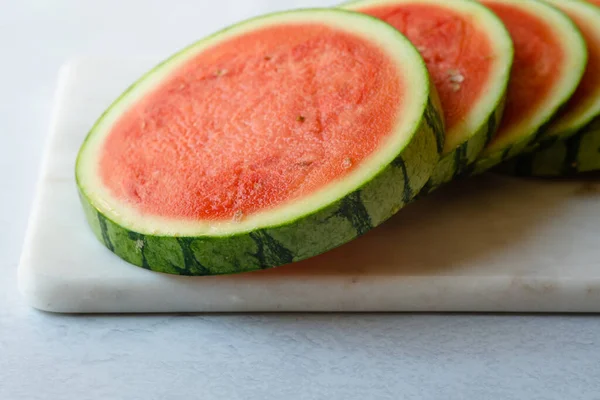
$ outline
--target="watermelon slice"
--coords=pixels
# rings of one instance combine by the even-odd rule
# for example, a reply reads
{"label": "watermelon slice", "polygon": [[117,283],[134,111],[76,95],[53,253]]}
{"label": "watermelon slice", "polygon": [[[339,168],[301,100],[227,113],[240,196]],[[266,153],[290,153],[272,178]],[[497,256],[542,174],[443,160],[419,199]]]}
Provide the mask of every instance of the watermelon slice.
{"label": "watermelon slice", "polygon": [[[542,144],[540,149],[535,152],[521,155],[500,166],[498,171],[513,173],[524,176],[551,176],[568,175],[595,170],[600,170],[600,0],[595,0],[595,4],[578,1],[554,1],[550,2],[558,7],[574,21],[583,34],[588,48],[588,61],[584,76],[575,93],[569,101],[566,106],[550,124],[547,133],[548,141]],[[575,135],[566,141],[560,140]]]}
{"label": "watermelon slice", "polygon": [[482,2],[501,18],[511,34],[515,48],[515,57],[508,89],[506,109],[497,134],[485,148],[475,166],[475,173],[480,173],[519,154],[535,141],[545,135],[552,117],[564,106],[575,91],[583,75],[587,60],[587,52],[584,40],[579,30],[565,14],[549,4],[534,0],[486,0]]}
{"label": "watermelon slice", "polygon": [[439,159],[437,136],[430,121],[441,118],[430,97],[430,84],[425,64],[414,46],[394,28],[374,18],[349,11],[320,9],[276,13],[242,22],[194,44],[154,68],[117,99],[97,121],[80,149],[76,166],[76,177],[86,217],[97,238],[110,250],[132,264],[159,272],[187,275],[209,275],[235,273],[277,266],[312,257],[356,238],[390,217],[414,196],[428,180]]}
{"label": "watermelon slice", "polygon": [[513,58],[513,45],[509,34],[500,20],[484,6],[471,1],[421,0],[364,0],[344,4],[344,8],[365,13],[379,18],[392,25],[406,35],[419,50],[425,61],[440,98],[446,124],[445,143],[440,161],[425,191],[432,189],[464,172],[468,166],[476,160],[479,154],[494,134],[499,124],[504,106],[504,100]]}
{"label": "watermelon slice", "polygon": [[546,0],[560,9],[570,17],[582,33],[588,49],[588,57],[584,75],[577,89],[564,108],[553,120],[548,127],[545,135],[564,137],[574,134],[586,125],[600,113],[600,8],[592,4],[582,1]]}

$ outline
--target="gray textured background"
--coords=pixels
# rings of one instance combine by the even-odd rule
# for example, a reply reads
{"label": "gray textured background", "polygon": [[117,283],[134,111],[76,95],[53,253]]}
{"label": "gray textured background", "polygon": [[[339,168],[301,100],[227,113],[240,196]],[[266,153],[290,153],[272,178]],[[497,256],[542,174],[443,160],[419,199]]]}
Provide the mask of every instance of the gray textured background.
{"label": "gray textured background", "polygon": [[164,1],[0,0],[0,47],[3,53],[0,65],[0,178],[0,233],[0,399],[250,399],[600,399],[600,318],[579,316],[331,315],[263,315],[161,316],[71,316],[44,314],[27,308],[16,291],[16,270],[49,119],[56,74],[63,61],[77,54],[135,54],[164,56],[201,36],[230,23],[263,12],[289,7],[322,5],[327,2],[315,0]]}

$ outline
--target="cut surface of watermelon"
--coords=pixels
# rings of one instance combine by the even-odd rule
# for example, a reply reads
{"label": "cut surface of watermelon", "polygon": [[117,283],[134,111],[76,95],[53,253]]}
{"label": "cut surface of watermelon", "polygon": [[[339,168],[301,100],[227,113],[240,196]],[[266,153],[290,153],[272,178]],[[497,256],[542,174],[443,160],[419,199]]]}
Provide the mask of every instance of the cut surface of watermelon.
{"label": "cut surface of watermelon", "polygon": [[377,19],[349,11],[320,9],[276,13],[243,22],[192,45],[163,62],[131,86],[97,121],[80,149],[76,167],[76,178],[85,212],[94,233],[105,246],[130,263],[156,271],[188,275],[205,275],[231,273],[273,267],[311,257],[354,239],[393,215],[421,189],[432,173],[439,158],[437,135],[431,121],[441,118],[430,96],[428,73],[415,47],[393,28]]}
{"label": "cut surface of watermelon", "polygon": [[481,2],[491,9],[504,23],[511,35],[515,49],[514,61],[508,88],[506,108],[497,134],[485,148],[476,164],[475,172],[482,172],[520,153],[544,133],[550,120],[569,99],[577,87],[583,75],[587,59],[586,45],[580,32],[571,20],[563,13],[551,5],[535,0],[486,0]]}
{"label": "cut surface of watermelon", "polygon": [[561,0],[545,0],[563,11],[577,26],[584,37],[588,52],[587,62],[584,75],[575,92],[566,105],[556,116],[547,128],[546,136],[566,137],[578,131],[586,125],[600,113],[600,8],[592,3],[576,0],[567,1]]}
{"label": "cut surface of watermelon", "polygon": [[390,24],[407,36],[424,58],[440,99],[445,121],[445,144],[442,158],[428,186],[432,188],[450,180],[472,163],[495,132],[502,114],[505,93],[513,57],[513,49],[510,37],[502,22],[491,12],[480,4],[470,1],[418,0],[360,0],[346,4],[342,7],[377,17]]}
{"label": "cut surface of watermelon", "polygon": [[361,38],[321,25],[299,25],[266,28],[248,33],[200,54],[172,73],[168,79],[129,108],[112,126],[104,142],[98,161],[102,183],[119,202],[134,204],[141,213],[171,218],[225,221],[258,213],[304,197],[321,189],[326,185],[348,176],[385,141],[397,120],[403,117],[399,112],[405,102],[404,83],[391,59]]}
{"label": "cut surface of watermelon", "polygon": [[[569,1],[548,1],[567,14],[576,24],[584,36],[588,51],[588,61],[584,75],[577,89],[563,110],[559,112],[549,125],[546,136],[538,149],[535,148],[525,154],[520,155],[500,166],[497,171],[524,176],[554,176],[571,175],[600,169],[600,124],[598,115],[600,115],[600,8],[592,3],[577,0]],[[563,141],[573,135],[571,139]],[[599,5],[600,0],[596,0]]]}

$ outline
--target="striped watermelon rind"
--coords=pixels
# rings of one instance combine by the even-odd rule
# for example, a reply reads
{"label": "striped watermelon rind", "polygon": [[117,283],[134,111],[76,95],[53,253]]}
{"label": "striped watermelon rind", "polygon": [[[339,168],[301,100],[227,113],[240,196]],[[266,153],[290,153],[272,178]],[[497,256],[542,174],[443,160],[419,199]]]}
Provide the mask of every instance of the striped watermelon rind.
{"label": "striped watermelon rind", "polygon": [[533,176],[544,177],[551,177],[572,176],[580,173],[600,170],[600,118],[599,116],[575,134],[565,139],[544,143],[537,151],[521,155],[499,166],[497,172],[525,177]]}
{"label": "striped watermelon rind", "polygon": [[[320,254],[352,240],[391,217],[420,191],[431,175],[439,158],[440,134],[432,123],[441,113],[431,96],[429,78],[423,61],[414,47],[396,30],[375,18],[343,10],[314,9],[283,12],[266,15],[243,22],[196,43],[170,58],[142,77],[115,101],[94,125],[80,149],[76,166],[76,177],[80,198],[88,222],[97,239],[119,257],[134,265],[154,271],[182,275],[220,275],[264,269],[302,260]],[[227,37],[270,24],[286,23],[292,21],[321,22],[362,35],[385,49],[408,80],[407,92],[412,96],[390,138],[390,144],[370,157],[357,170],[360,174],[345,178],[306,198],[286,205],[277,211],[270,210],[241,223],[233,222],[201,229],[175,221],[173,226],[163,226],[132,213],[98,194],[102,188],[93,163],[93,155],[102,144],[101,133],[106,133],[108,124],[151,86],[153,79],[158,80],[187,57]]]}
{"label": "striped watermelon rind", "polygon": [[505,100],[505,94],[503,94],[501,101],[489,117],[485,125],[481,126],[475,135],[449,154],[442,156],[432,176],[423,191],[427,193],[432,191],[444,184],[468,174],[483,149],[489,142],[497,130],[503,115]]}

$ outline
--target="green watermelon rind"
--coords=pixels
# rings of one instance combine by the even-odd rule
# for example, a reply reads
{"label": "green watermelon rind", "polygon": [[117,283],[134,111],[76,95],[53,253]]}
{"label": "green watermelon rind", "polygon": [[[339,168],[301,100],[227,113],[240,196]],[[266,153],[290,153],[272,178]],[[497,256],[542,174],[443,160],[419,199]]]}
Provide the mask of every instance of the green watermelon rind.
{"label": "green watermelon rind", "polygon": [[[496,85],[483,96],[478,103],[487,102],[487,106],[483,109],[474,109],[465,119],[473,121],[472,126],[462,138],[455,143],[447,142],[439,162],[432,176],[423,189],[423,194],[428,193],[466,173],[495,134],[503,114],[505,104],[507,88],[514,55],[514,47],[509,33],[500,19],[491,11],[476,1],[468,0],[463,0],[459,2],[452,2],[444,0],[355,0],[343,3],[339,7],[355,11],[370,6],[390,5],[407,3],[412,4],[431,4],[435,6],[448,7],[458,11],[465,10],[476,15],[484,23],[480,24],[492,38],[492,43],[500,57],[497,61],[496,68],[497,76],[495,81]],[[444,120],[437,123],[444,131]]]}
{"label": "green watermelon rind", "polygon": [[[426,68],[416,50],[398,31],[378,20],[361,14],[339,10],[334,12],[369,21],[380,29],[388,29],[413,52],[415,66],[420,68],[422,93],[416,97],[423,99],[423,105],[419,104],[420,120],[409,126],[411,132],[408,143],[396,152],[393,161],[382,166],[371,177],[348,193],[331,193],[335,197],[324,206],[293,219],[282,220],[277,223],[244,231],[214,235],[169,234],[165,235],[142,232],[123,225],[101,207],[96,199],[90,197],[80,174],[81,154],[77,161],[76,176],[79,195],[87,221],[97,239],[120,258],[134,265],[150,270],[169,274],[193,276],[200,275],[219,275],[246,272],[279,266],[316,256],[355,239],[392,216],[418,193],[430,177],[439,158],[440,134],[431,123],[431,118],[440,118],[441,111],[436,107],[430,93]],[[83,144],[83,148],[103,117],[147,76],[152,73],[153,69],[133,85],[115,101],[96,123]],[[329,13],[333,10],[316,9],[312,10],[296,10],[292,13]],[[280,12],[256,18],[250,21],[276,17],[291,12]],[[180,52],[159,65],[163,65],[181,54]]]}
{"label": "green watermelon rind", "polygon": [[564,108],[575,91],[584,73],[587,62],[587,48],[581,32],[569,17],[556,7],[540,0],[531,0],[525,3],[518,0],[490,0],[497,3],[520,4],[535,7],[538,14],[545,14],[555,19],[553,28],[559,31],[559,35],[571,54],[566,56],[575,66],[568,69],[569,73],[565,78],[564,87],[559,93],[552,93],[550,97],[553,104],[549,105],[536,114],[538,121],[527,124],[532,125],[519,134],[516,138],[511,138],[493,146],[486,146],[479,158],[472,166],[467,175],[476,175],[484,173],[501,163],[505,162],[520,154],[533,150],[544,140],[547,131],[555,116]]}
{"label": "green watermelon rind", "polygon": [[523,177],[564,177],[573,176],[583,172],[600,171],[600,117],[597,117],[575,134],[567,138],[545,143],[537,151],[521,155],[499,166],[494,172]]}
{"label": "green watermelon rind", "polygon": [[505,100],[505,93],[500,102],[488,119],[487,123],[479,128],[476,134],[448,155],[442,156],[432,176],[423,190],[426,194],[445,184],[468,174],[481,152],[489,142],[494,135],[501,121],[503,115]]}

